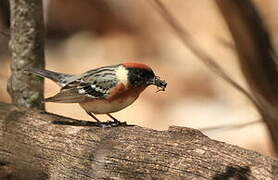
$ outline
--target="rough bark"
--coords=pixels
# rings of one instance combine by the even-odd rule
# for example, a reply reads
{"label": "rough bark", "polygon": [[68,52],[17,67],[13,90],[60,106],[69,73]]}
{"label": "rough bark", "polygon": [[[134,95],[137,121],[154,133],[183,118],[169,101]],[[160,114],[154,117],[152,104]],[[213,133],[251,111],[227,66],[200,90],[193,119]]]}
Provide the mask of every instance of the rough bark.
{"label": "rough bark", "polygon": [[43,97],[43,79],[33,76],[27,75],[24,71],[34,67],[39,68],[44,68],[44,26],[43,21],[42,0],[9,0],[10,4],[10,24],[11,22],[10,29],[11,36],[10,45],[10,49],[12,57],[11,70],[12,74],[9,81],[8,86],[8,90],[12,98],[13,103],[22,106],[35,108],[40,109],[44,109],[44,104],[42,103]]}
{"label": "rough bark", "polygon": [[250,0],[240,1],[242,0],[215,0],[222,13],[232,35],[234,40],[237,53],[239,57],[239,62],[241,69],[253,95],[260,106],[257,107],[270,132],[276,153],[278,154],[278,130],[277,132],[278,124],[278,80],[277,63],[275,58],[274,49],[271,43],[270,37],[258,12]]}
{"label": "rough bark", "polygon": [[278,162],[261,154],[238,147],[213,140],[202,134],[200,131],[188,128],[176,127],[170,127],[168,131],[160,131],[134,126],[107,128],[102,128],[94,127],[94,123],[90,122],[75,120],[48,113],[41,111],[37,111],[8,104],[0,103],[0,126],[1,130],[0,149],[0,178],[23,179],[199,179],[226,179],[230,178],[235,179],[278,179]]}

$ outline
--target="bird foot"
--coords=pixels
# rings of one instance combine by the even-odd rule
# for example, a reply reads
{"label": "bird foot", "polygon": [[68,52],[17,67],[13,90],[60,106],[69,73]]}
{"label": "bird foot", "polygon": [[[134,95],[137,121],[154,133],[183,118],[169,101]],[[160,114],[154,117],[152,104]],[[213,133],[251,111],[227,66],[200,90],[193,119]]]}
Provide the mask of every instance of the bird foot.
{"label": "bird foot", "polygon": [[97,123],[98,128],[99,127],[106,128],[114,127],[123,126],[127,126],[127,122],[113,121],[105,121],[107,122],[103,122]]}

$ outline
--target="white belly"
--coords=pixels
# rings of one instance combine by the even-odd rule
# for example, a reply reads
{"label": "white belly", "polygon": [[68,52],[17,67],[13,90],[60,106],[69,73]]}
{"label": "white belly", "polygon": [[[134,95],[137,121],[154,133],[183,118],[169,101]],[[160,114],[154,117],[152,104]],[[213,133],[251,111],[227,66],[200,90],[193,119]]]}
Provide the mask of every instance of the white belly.
{"label": "white belly", "polygon": [[96,100],[89,102],[80,103],[80,104],[86,111],[91,112],[95,114],[104,114],[116,112],[123,109],[128,106],[132,104],[138,97],[134,96],[132,97],[130,97],[124,100],[123,99],[119,99],[109,102],[110,101],[100,100]]}

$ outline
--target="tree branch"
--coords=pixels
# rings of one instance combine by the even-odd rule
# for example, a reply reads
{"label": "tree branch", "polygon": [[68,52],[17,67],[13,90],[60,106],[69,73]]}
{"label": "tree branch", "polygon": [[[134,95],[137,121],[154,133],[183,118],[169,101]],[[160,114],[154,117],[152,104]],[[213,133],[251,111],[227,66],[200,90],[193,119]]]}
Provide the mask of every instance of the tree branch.
{"label": "tree branch", "polygon": [[236,49],[239,55],[241,67],[244,75],[247,80],[253,94],[251,94],[243,88],[228,75],[211,57],[202,50],[194,39],[185,28],[183,28],[180,24],[168,10],[160,0],[151,0],[150,2],[157,11],[173,29],[185,46],[189,47],[192,52],[211,70],[243,94],[253,103],[260,113],[270,132],[274,146],[274,150],[278,153],[278,117],[277,102],[278,96],[277,89],[278,79],[275,60],[273,56],[274,52],[267,32],[264,28],[263,24],[255,8],[250,0],[243,1],[239,0],[216,0],[217,3],[223,14],[235,41]]}
{"label": "tree branch", "polygon": [[209,127],[201,128],[197,129],[203,132],[213,131],[218,130],[232,130],[237,129],[244,128],[248,126],[260,123],[264,123],[263,122],[260,118],[260,120],[248,122],[237,124],[221,125]]}
{"label": "tree branch", "polygon": [[9,0],[10,4],[11,20],[11,30],[10,49],[12,57],[11,69],[12,73],[8,83],[8,89],[9,93],[12,98],[13,103],[18,105],[40,109],[44,109],[44,104],[42,103],[43,97],[43,79],[34,76],[30,76],[24,73],[24,70],[29,69],[34,67],[39,68],[44,68],[44,28],[43,19],[42,0]]}
{"label": "tree branch", "polygon": [[[168,131],[158,131],[135,126],[108,128],[98,128],[89,123],[63,117],[41,111],[37,111],[26,108],[21,108],[8,104],[0,103],[0,128],[2,135],[0,139],[0,177],[10,176],[15,178],[36,179],[103,179],[107,178],[126,179],[225,179],[233,178],[236,179],[271,179],[278,176],[278,171],[274,170],[278,167],[277,161],[252,151],[246,150],[238,147],[213,140],[202,134],[200,131],[188,128],[176,127],[170,127]],[[77,124],[81,122],[80,126],[76,126],[64,125],[73,123]]]}
{"label": "tree branch", "polygon": [[277,132],[278,124],[278,82],[277,63],[274,57],[275,56],[269,35],[259,14],[250,0],[240,1],[242,0],[215,0],[227,24],[235,42],[235,46],[239,59],[241,69],[247,81],[251,91],[260,106],[258,109],[269,130],[276,153],[278,153],[278,130]]}
{"label": "tree branch", "polygon": [[217,75],[248,98],[256,107],[260,108],[260,104],[258,104],[256,99],[247,91],[230,77],[212,57],[204,51],[202,49],[193,36],[191,36],[189,32],[184,28],[182,26],[160,0],[151,0],[149,1],[154,8],[162,17],[173,29],[175,33],[184,45],[190,49],[199,59],[202,63],[204,63],[206,67]]}

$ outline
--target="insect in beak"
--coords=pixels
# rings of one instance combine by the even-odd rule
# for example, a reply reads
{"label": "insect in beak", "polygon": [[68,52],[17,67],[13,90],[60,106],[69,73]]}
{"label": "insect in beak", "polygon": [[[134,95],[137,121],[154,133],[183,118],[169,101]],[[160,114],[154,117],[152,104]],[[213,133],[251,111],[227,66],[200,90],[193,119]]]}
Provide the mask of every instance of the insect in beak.
{"label": "insect in beak", "polygon": [[166,81],[160,79],[160,77],[156,76],[155,76],[153,80],[153,83],[152,84],[157,86],[157,91],[155,92],[164,91],[165,91],[165,89],[167,85]]}

